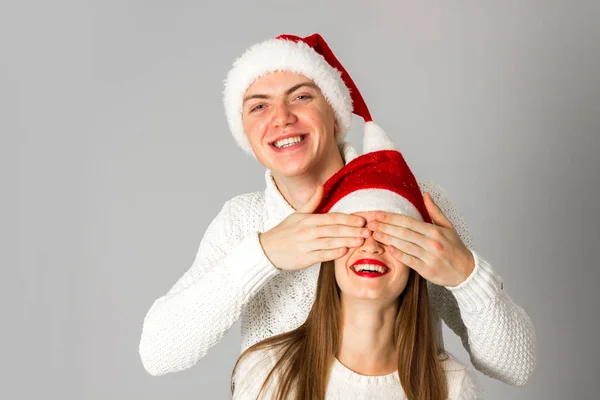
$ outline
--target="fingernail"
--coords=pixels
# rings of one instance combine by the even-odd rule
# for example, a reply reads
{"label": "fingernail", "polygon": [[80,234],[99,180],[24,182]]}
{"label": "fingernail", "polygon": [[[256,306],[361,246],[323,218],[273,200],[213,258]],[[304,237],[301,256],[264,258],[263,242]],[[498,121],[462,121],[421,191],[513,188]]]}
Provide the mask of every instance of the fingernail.
{"label": "fingernail", "polygon": [[363,239],[361,238],[356,238],[355,241],[355,243],[360,244],[362,243]]}
{"label": "fingernail", "polygon": [[370,230],[366,229],[362,230],[361,231],[361,236],[368,237],[370,236]]}

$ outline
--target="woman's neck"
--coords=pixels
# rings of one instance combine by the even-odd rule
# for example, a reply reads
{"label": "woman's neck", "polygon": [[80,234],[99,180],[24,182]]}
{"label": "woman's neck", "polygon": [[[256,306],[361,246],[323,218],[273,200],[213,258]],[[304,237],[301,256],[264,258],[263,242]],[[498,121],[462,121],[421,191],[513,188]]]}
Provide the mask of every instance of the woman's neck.
{"label": "woman's neck", "polygon": [[387,306],[374,306],[372,299],[348,302],[343,302],[342,308],[341,325],[342,332],[340,349],[337,355],[338,360],[347,367],[358,374],[375,376],[393,373],[398,367],[398,359],[394,334],[394,330],[398,309],[397,304],[391,304]]}

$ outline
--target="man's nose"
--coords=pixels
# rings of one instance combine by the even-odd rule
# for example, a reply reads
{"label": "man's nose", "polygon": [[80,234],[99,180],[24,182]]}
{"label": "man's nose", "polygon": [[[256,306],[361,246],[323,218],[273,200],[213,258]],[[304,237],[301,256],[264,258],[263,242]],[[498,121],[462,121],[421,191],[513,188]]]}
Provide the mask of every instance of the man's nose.
{"label": "man's nose", "polygon": [[274,104],[274,112],[273,116],[272,121],[274,127],[284,127],[287,125],[295,122],[296,118],[294,114],[287,103],[283,101],[280,101]]}

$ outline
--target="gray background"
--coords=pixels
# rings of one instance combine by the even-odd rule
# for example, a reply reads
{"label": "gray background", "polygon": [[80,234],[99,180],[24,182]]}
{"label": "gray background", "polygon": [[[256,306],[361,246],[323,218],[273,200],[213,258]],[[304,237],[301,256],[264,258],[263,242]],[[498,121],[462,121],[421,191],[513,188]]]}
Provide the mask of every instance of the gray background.
{"label": "gray background", "polygon": [[[222,81],[233,60],[250,44],[280,33],[322,33],[356,81],[379,124],[389,131],[419,178],[434,179],[448,190],[467,218],[479,249],[505,280],[505,288],[533,319],[538,337],[538,368],[526,387],[513,388],[480,375],[489,399],[573,399],[596,398],[598,349],[597,251],[600,244],[599,214],[595,206],[600,193],[600,81],[600,4],[594,1],[412,2],[335,3],[264,1],[256,2],[142,1],[4,1],[0,7],[0,131],[2,135],[2,352],[2,398],[125,399],[227,399],[230,370],[239,350],[239,324],[194,369],[156,378],[145,372],[137,355],[141,324],[147,309],[190,267],[205,228],[226,200],[237,194],[263,189],[263,168],[237,148],[228,131],[221,102]],[[446,335],[449,349],[465,362],[466,354],[452,334]],[[357,119],[349,139],[358,144],[362,123]]]}

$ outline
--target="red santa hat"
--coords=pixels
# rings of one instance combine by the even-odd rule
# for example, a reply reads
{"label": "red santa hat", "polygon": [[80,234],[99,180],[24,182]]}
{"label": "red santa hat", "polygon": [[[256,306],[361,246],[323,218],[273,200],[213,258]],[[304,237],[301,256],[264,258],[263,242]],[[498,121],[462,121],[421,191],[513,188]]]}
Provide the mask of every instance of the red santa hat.
{"label": "red santa hat", "polygon": [[224,102],[228,124],[237,143],[249,154],[253,153],[242,123],[242,102],[247,89],[256,79],[274,71],[290,71],[304,75],[317,85],[333,109],[339,126],[336,138],[340,144],[349,130],[353,112],[364,119],[363,154],[348,163],[325,183],[323,197],[315,213],[372,211],[381,210],[407,215],[426,222],[432,222],[425,207],[418,183],[403,157],[383,130],[373,122],[368,108],[360,92],[348,73],[319,34],[314,34],[304,38],[292,35],[281,35],[250,47],[241,57],[236,60],[225,81]]}
{"label": "red santa hat", "polygon": [[303,38],[293,35],[284,34],[251,46],[242,56],[235,61],[225,80],[223,99],[227,120],[231,131],[238,145],[249,154],[253,154],[249,141],[243,127],[242,116],[243,99],[248,88],[257,78],[276,71],[289,71],[301,74],[312,80],[320,89],[328,103],[332,106],[339,128],[335,138],[341,144],[350,128],[353,113],[365,119],[363,151],[367,152],[374,147],[370,142],[384,140],[386,137],[381,128],[374,124],[365,102],[355,84],[348,73],[319,34],[314,34]]}
{"label": "red santa hat", "polygon": [[406,215],[415,219],[431,223],[430,217],[425,206],[418,182],[399,151],[392,149],[381,148],[359,156],[351,161],[329,179],[324,185],[322,200],[315,213],[339,212],[348,213],[363,211],[376,211],[381,210],[394,213]]}

